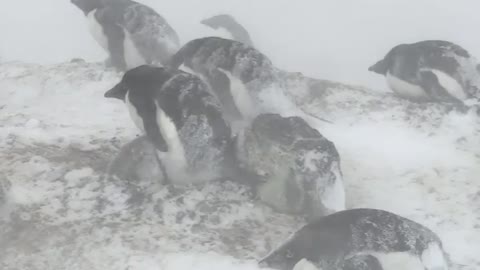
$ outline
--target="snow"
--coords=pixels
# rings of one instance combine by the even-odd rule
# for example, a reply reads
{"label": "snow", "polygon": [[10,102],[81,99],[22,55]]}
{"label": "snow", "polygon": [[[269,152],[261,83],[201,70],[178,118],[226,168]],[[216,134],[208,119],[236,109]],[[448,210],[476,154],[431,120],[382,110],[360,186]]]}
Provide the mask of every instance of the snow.
{"label": "snow", "polygon": [[[0,269],[186,269],[258,269],[255,262],[284,240],[303,224],[303,220],[278,213],[252,198],[247,188],[228,182],[178,188],[166,187],[146,195],[120,179],[112,180],[104,177],[105,170],[120,148],[139,134],[123,102],[103,97],[104,92],[120,81],[121,74],[104,70],[101,64],[78,62],[44,65],[9,62],[0,66],[0,186],[11,186],[6,190],[8,203],[0,205]],[[300,81],[290,95],[300,107],[310,114],[331,120],[333,124],[318,122],[317,129],[338,147],[346,190],[347,207],[371,207],[385,209],[422,223],[438,233],[453,261],[468,270],[479,269],[480,233],[480,137],[478,117],[473,113],[462,114],[438,105],[424,105],[411,103],[390,95],[332,82],[314,81]],[[1,211],[8,206],[14,210]]]}
{"label": "snow", "polygon": [[[93,61],[103,61],[106,55],[91,36],[83,14],[68,1],[49,1],[15,0],[0,10],[0,25],[4,25],[0,47],[0,61],[11,60],[32,61],[43,65],[12,62],[0,66],[0,269],[179,269],[257,269],[254,260],[264,255],[303,223],[299,220],[276,213],[252,200],[243,188],[230,183],[180,190],[153,191],[151,197],[144,197],[122,182],[107,182],[103,176],[107,165],[123,145],[139,134],[122,101],[103,98],[103,93],[117,83],[121,75],[103,70],[101,64],[63,63],[73,57],[81,57]],[[383,94],[371,94],[371,90],[321,82],[319,88],[328,87],[328,92],[310,95],[303,84],[292,95],[308,113],[333,121],[334,125],[318,124],[320,131],[337,145],[341,157],[348,207],[376,207],[392,211],[425,224],[440,235],[453,260],[468,270],[480,268],[480,165],[480,143],[477,116],[448,112],[438,106],[420,106]],[[248,29],[256,46],[270,57],[277,66],[324,78],[369,86],[381,92],[388,92],[384,77],[368,73],[367,67],[377,61],[393,46],[425,39],[446,39],[460,44],[476,56],[480,55],[478,35],[472,34],[472,26],[480,23],[475,2],[468,0],[458,0],[454,6],[448,1],[426,0],[422,1],[384,0],[318,2],[305,0],[294,5],[288,0],[242,1],[210,0],[208,5],[201,1],[180,0],[173,1],[139,0],[160,11],[178,32],[183,43],[194,38],[220,34],[197,22],[213,14],[230,13]]]}

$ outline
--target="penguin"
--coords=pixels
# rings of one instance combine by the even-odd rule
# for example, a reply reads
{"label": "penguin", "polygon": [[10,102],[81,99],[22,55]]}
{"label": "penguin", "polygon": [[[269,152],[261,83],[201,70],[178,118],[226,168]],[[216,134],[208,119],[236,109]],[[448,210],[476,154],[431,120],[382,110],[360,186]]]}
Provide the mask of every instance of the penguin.
{"label": "penguin", "polygon": [[159,161],[157,157],[156,148],[148,138],[144,135],[136,138],[122,147],[120,151],[112,161],[108,165],[106,176],[109,179],[115,179],[117,178],[126,181],[136,187],[144,187],[151,190],[155,184],[163,185],[166,179],[165,174],[165,169]]}
{"label": "penguin", "polygon": [[255,118],[251,124],[239,133],[237,143],[237,149],[238,159],[242,166],[256,174],[261,180],[256,189],[258,198],[264,203],[270,206],[277,211],[304,217],[307,221],[346,209],[345,191],[340,164],[340,157],[334,144],[323,136],[300,117],[283,117],[278,114],[264,113]]}
{"label": "penguin", "polygon": [[360,208],[342,211],[317,219],[305,225],[282,244],[259,261],[261,267],[268,267],[281,270],[292,270],[298,262],[304,259],[313,264],[318,268],[324,270],[348,269],[352,263],[347,261],[357,256],[371,255],[367,257],[357,257],[356,259],[372,265],[366,269],[379,269],[378,261],[385,270],[384,266],[388,263],[389,255],[393,256],[403,253],[422,265],[425,270],[449,270],[450,262],[448,254],[444,251],[442,243],[438,236],[432,231],[421,224],[387,211],[376,209]]}
{"label": "penguin", "polygon": [[211,28],[216,30],[222,28],[228,31],[232,35],[232,39],[243,43],[251,47],[254,47],[253,43],[248,32],[241,24],[237,22],[233,16],[226,14],[221,14],[202,20],[201,24],[205,25]]}
{"label": "penguin", "polygon": [[165,65],[170,58],[180,47],[179,39],[177,34],[164,18],[151,8],[145,5],[129,0],[71,0],[71,2],[81,10],[85,14],[91,34],[100,46],[108,53],[107,66],[112,66],[119,71],[124,71],[145,64]]}
{"label": "penguin", "polygon": [[160,163],[164,166],[168,183],[178,185],[207,181],[224,178],[235,180],[244,176],[235,159],[235,144],[230,127],[223,118],[219,102],[201,79],[194,75],[182,71],[147,65],[143,65],[126,72],[120,82],[105,93],[105,97],[123,100],[127,105],[131,118],[138,128],[143,131],[156,148]]}
{"label": "penguin", "polygon": [[170,68],[179,68],[188,72],[196,74],[207,82],[221,103],[225,117],[232,127],[235,134],[247,126],[259,115],[263,113],[275,113],[284,116],[300,116],[315,125],[320,121],[328,122],[330,121],[315,116],[309,115],[299,109],[294,100],[290,98],[284,72],[276,68],[268,57],[256,49],[238,41],[216,37],[206,37],[193,40],[184,45],[172,58],[169,63]]}
{"label": "penguin", "polygon": [[462,104],[478,95],[479,79],[476,60],[469,53],[469,52],[458,45],[447,41],[437,40],[428,40],[410,44],[401,44],[391,49],[384,58],[373,65],[368,70],[385,76],[389,86],[398,96],[418,102],[441,102],[458,104]]}
{"label": "penguin", "polygon": [[190,41],[183,46],[172,58],[169,64],[170,67],[183,69],[196,74],[201,77],[209,84],[222,105],[226,118],[231,122],[247,119],[252,120],[260,111],[260,103],[257,96],[261,89],[275,82],[276,76],[276,71],[272,63],[269,58],[257,50],[241,42],[217,37],[205,37]]}

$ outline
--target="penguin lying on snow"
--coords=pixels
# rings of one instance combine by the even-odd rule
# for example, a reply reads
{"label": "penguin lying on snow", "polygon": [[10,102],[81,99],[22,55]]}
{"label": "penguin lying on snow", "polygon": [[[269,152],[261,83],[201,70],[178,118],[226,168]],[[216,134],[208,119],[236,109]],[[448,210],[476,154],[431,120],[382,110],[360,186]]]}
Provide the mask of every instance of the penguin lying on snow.
{"label": "penguin lying on snow", "polygon": [[146,136],[140,136],[123,146],[118,154],[109,164],[106,175],[110,178],[118,178],[129,183],[134,186],[147,190],[152,190],[152,186],[164,184],[166,180],[164,167],[158,161],[156,148]]}
{"label": "penguin lying on snow", "polygon": [[232,35],[232,39],[243,43],[249,46],[253,47],[253,43],[247,30],[240,24],[230,15],[226,14],[221,14],[202,20],[201,23],[212,28],[216,30],[217,29],[222,28],[228,31]]}
{"label": "penguin lying on snow", "polygon": [[[356,260],[356,265],[363,260],[368,269],[379,269],[379,263],[387,262],[389,254],[405,253],[420,261],[425,270],[447,270],[449,266],[448,256],[443,249],[441,241],[435,233],[422,225],[410,220],[386,211],[373,209],[352,209],[335,213],[321,218],[306,225],[294,234],[278,248],[274,250],[259,262],[261,266],[266,266],[281,270],[292,270],[296,264],[304,259],[313,264],[319,269],[326,270],[351,269],[352,260]],[[366,255],[368,257],[358,257]]]}
{"label": "penguin lying on snow", "polygon": [[301,117],[283,117],[277,114],[261,114],[253,120],[252,124],[240,133],[238,141],[238,159],[244,167],[257,174],[263,180],[256,188],[256,192],[261,200],[280,212],[301,215],[310,220],[338,211],[345,210],[345,194],[340,164],[339,155],[333,143],[326,139],[316,130],[311,127]]}
{"label": "penguin lying on snow", "polygon": [[199,78],[194,75],[180,71],[144,65],[126,72],[121,81],[113,88],[105,93],[105,97],[122,99],[126,102],[131,116],[136,125],[145,132],[147,136],[154,144],[158,151],[160,161],[164,165],[168,179],[172,184],[179,184],[210,180],[225,176],[233,178],[238,171],[236,165],[234,150],[230,127],[223,119],[218,100],[213,96],[205,83]]}
{"label": "penguin lying on snow", "polygon": [[410,44],[402,44],[395,47],[381,60],[369,68],[370,71],[386,76],[387,82],[390,88],[399,96],[416,101],[432,101],[458,103],[462,103],[466,100],[477,96],[479,88],[479,77],[476,60],[463,48],[450,42],[437,40],[428,40]]}
{"label": "penguin lying on snow", "polygon": [[179,49],[179,39],[177,34],[174,30],[166,21],[166,20],[151,8],[139,3],[129,0],[71,0],[72,3],[82,10],[87,18],[91,33],[102,48],[108,52],[110,64],[118,70],[123,71],[144,64],[158,64],[165,65],[166,61]]}
{"label": "penguin lying on snow", "polygon": [[261,88],[272,83],[275,78],[275,70],[270,60],[264,55],[255,49],[247,45],[237,41],[215,37],[206,37],[193,40],[184,45],[172,58],[170,66],[174,68],[181,68],[182,65],[202,77],[207,81],[222,104],[227,119],[231,121],[246,119],[251,119],[258,114],[259,105],[255,98],[255,94],[259,92]]}

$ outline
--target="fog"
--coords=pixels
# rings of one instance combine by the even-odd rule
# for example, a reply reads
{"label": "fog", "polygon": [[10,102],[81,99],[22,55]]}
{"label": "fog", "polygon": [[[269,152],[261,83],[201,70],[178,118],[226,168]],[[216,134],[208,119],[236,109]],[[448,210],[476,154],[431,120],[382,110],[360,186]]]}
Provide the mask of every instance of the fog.
{"label": "fog", "polygon": [[[277,66],[292,71],[300,71],[311,76],[371,87],[377,89],[384,89],[384,79],[367,71],[367,67],[380,58],[394,45],[428,39],[445,39],[461,45],[475,55],[480,55],[480,38],[477,34],[477,27],[480,23],[480,17],[477,15],[479,4],[472,0],[443,1],[433,0],[406,1],[402,0],[337,0],[333,1],[303,0],[298,1],[278,0],[264,0],[260,1],[248,0],[180,0],[172,1],[144,0],[139,2],[145,3],[153,7],[166,18],[179,34],[183,44],[192,38],[216,34],[198,23],[202,18],[220,13],[230,13],[248,29],[257,47],[271,58]],[[88,32],[83,14],[67,0],[16,0],[8,2],[8,8],[0,9],[0,26],[2,37],[0,44],[0,58],[7,60],[18,60],[37,63],[58,63],[78,56],[90,61],[104,60],[105,54],[95,42]]]}

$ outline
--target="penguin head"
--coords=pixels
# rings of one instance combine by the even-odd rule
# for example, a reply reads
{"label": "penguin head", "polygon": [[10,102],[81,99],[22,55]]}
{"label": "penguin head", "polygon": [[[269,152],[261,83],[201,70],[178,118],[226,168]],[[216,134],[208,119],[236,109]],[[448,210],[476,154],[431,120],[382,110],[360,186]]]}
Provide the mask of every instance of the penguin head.
{"label": "penguin head", "polygon": [[368,68],[369,71],[377,73],[382,75],[386,75],[388,71],[389,67],[388,66],[388,62],[385,60],[387,59],[382,59],[373,65]]}
{"label": "penguin head", "polygon": [[125,98],[128,91],[128,89],[122,80],[121,82],[117,84],[111,89],[106,92],[105,91],[104,97],[109,98],[116,98],[125,101]]}
{"label": "penguin head", "polygon": [[85,15],[86,15],[92,11],[103,6],[103,4],[101,0],[71,0],[71,3],[75,5],[85,13]]}
{"label": "penguin head", "polygon": [[401,44],[392,48],[384,57],[384,58],[368,68],[369,71],[377,73],[382,75],[386,75],[389,70],[391,70],[392,66],[395,65],[396,59],[407,51],[409,50],[409,44]]}
{"label": "penguin head", "polygon": [[171,76],[170,72],[164,68],[147,65],[143,65],[127,71],[124,75],[121,81],[111,89],[107,91],[104,95],[107,98],[116,98],[121,100],[125,100],[125,97],[128,91],[131,91],[137,93],[148,94],[153,92],[153,90],[158,88],[165,81]]}
{"label": "penguin head", "polygon": [[[259,263],[260,268],[270,268],[282,270],[289,270],[293,269],[298,262],[304,258],[309,259],[314,259],[312,258],[306,258],[307,253],[305,249],[302,244],[303,237],[300,232],[296,232],[284,243],[279,247],[270,252],[267,256],[259,260],[258,265]],[[314,247],[312,250],[316,250]]]}

